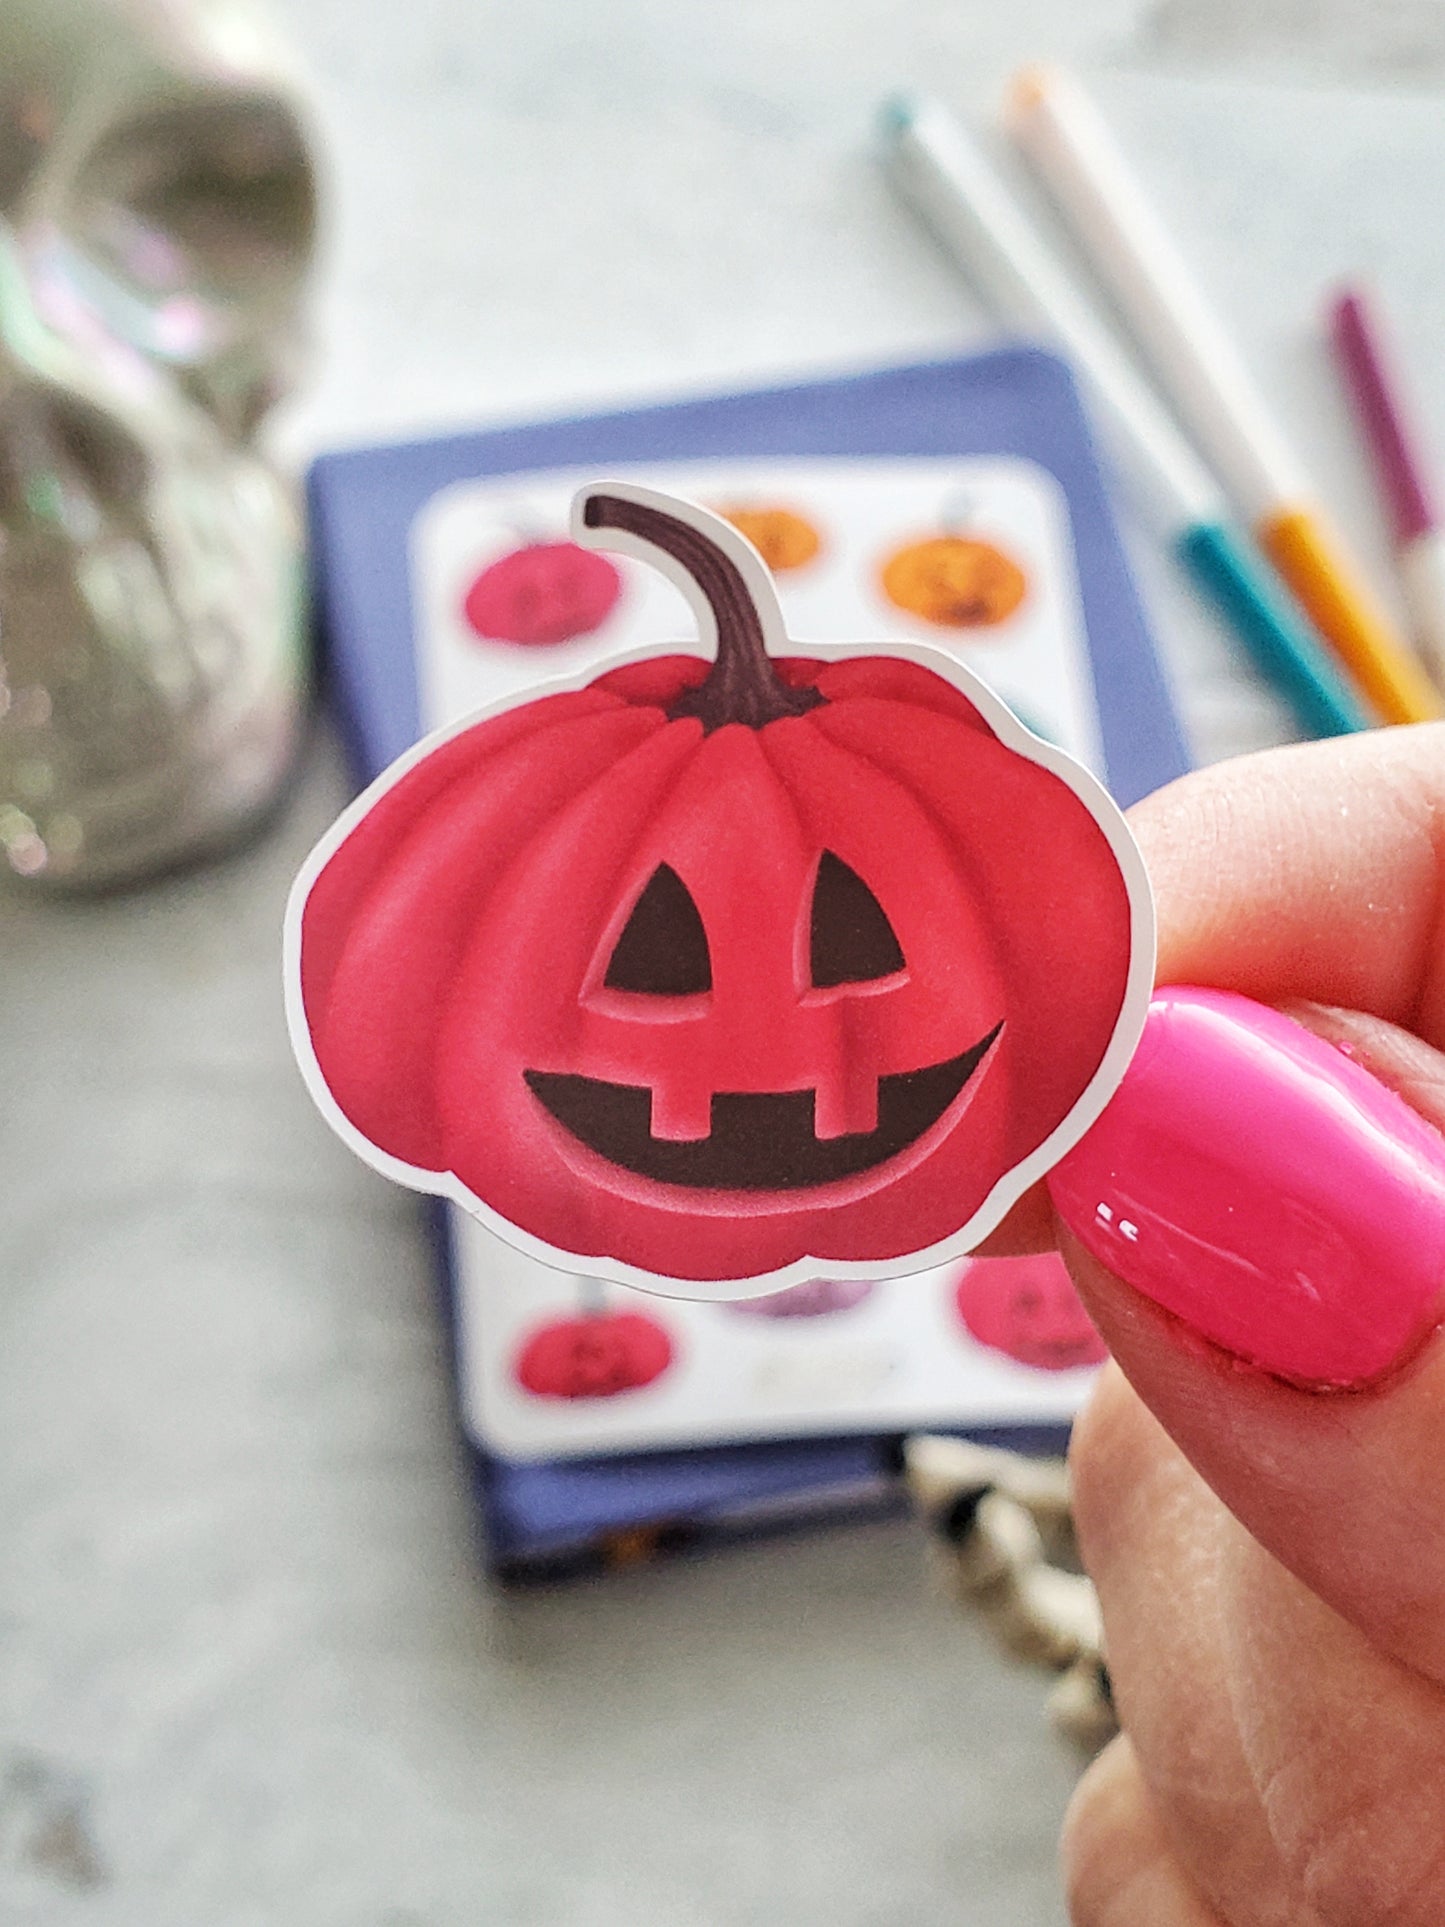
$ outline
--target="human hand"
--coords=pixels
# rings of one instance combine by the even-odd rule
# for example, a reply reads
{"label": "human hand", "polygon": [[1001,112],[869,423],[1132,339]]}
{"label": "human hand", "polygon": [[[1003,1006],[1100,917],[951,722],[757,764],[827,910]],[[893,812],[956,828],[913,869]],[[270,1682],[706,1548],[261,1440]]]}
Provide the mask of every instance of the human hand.
{"label": "human hand", "polygon": [[[1075,1505],[1084,1557],[1100,1593],[1122,1732],[1084,1777],[1067,1821],[1063,1856],[1076,1927],[1432,1927],[1445,1923],[1445,1339],[1445,1141],[1418,1120],[1445,1130],[1445,726],[1422,726],[1270,753],[1191,776],[1140,807],[1133,819],[1159,899],[1161,983],[1219,987],[1285,1010],[1327,1043],[1303,1040],[1304,1083],[1316,1058],[1326,1081],[1370,1071],[1357,1103],[1270,1084],[1279,1048],[1262,1018],[1263,1074],[1226,1072],[1237,1099],[1228,1128],[1201,1143],[1188,1094],[1209,1067],[1209,1041],[1147,1043],[1109,1112],[1049,1180],[1067,1261],[1114,1357],[1074,1434]],[[1097,1207],[1122,1184],[1132,1239]]]}

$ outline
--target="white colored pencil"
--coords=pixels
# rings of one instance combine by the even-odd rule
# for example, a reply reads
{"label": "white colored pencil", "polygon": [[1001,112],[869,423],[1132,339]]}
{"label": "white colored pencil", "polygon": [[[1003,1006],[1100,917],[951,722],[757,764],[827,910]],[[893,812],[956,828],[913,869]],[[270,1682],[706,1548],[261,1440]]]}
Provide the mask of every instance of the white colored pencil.
{"label": "white colored pencil", "polygon": [[1207,304],[1173,240],[1143,194],[1094,103],[1070,76],[1052,69],[1028,69],[1015,81],[1006,112],[1009,128],[1140,341],[1166,391],[1242,512],[1252,523],[1283,501],[1298,501],[1308,492],[1305,473],[1221,324]]}
{"label": "white colored pencil", "polygon": [[1226,510],[1221,489],[1154,395],[1069,281],[978,147],[953,114],[933,100],[891,102],[884,113],[891,176],[899,190],[983,290],[992,307],[1008,324],[1055,341],[1067,354],[1106,415],[1126,462],[1142,485],[1145,505],[1162,518],[1171,537],[1182,527],[1221,520]]}

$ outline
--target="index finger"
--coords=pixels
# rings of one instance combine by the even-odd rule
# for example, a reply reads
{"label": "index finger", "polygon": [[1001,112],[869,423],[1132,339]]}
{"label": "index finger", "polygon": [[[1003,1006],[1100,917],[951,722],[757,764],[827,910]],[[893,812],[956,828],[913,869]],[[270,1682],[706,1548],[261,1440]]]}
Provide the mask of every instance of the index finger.
{"label": "index finger", "polygon": [[[1128,816],[1154,887],[1159,935],[1156,983],[1187,983],[1229,990],[1275,1005],[1311,1002],[1377,1015],[1445,1049],[1445,724],[1433,723],[1269,750],[1189,774],[1134,807]],[[1052,1217],[1041,1184],[1025,1195],[981,1248],[986,1256],[1050,1249]]]}
{"label": "index finger", "polygon": [[[1385,1652],[1445,1681],[1445,1522],[1436,1499],[1445,1397],[1445,1106],[1442,903],[1445,730],[1433,725],[1263,755],[1186,780],[1139,811],[1136,825],[1159,891],[1162,977],[1206,987],[1158,1004],[1144,1047],[1100,1121],[1050,1176],[1051,1196],[1079,1241],[1067,1253],[1086,1303],[1135,1389],[1230,1510],[1271,1553]],[[1303,1014],[1318,1043],[1258,1004],[1342,1006]],[[1192,1007],[1212,1014],[1186,1041],[1173,1013]],[[1258,1000],[1226,1011],[1212,993],[1222,989]]]}
{"label": "index finger", "polygon": [[1263,752],[1186,776],[1137,806],[1129,817],[1155,888],[1159,922],[1158,983],[1190,983],[1239,992],[1271,1005],[1303,1000],[1368,1012],[1411,1030],[1438,1046],[1445,1044],[1445,948],[1441,941],[1445,894],[1445,725],[1427,723]]}

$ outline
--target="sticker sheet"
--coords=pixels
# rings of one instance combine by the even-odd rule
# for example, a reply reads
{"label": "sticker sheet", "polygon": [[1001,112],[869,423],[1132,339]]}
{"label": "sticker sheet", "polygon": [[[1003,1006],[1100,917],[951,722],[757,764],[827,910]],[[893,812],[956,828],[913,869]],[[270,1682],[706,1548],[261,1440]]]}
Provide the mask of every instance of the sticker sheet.
{"label": "sticker sheet", "polygon": [[1105,1353],[1056,1254],[1007,1260],[968,1259],[915,1276],[881,1281],[811,1280],[763,1298],[711,1303],[672,1299],[538,1265],[459,1212],[453,1221],[463,1413],[469,1434],[489,1448],[513,1459],[554,1459],[607,1451],[929,1426],[1066,1422],[1077,1408]]}
{"label": "sticker sheet", "polygon": [[1098,731],[1063,502],[1050,478],[1020,462],[829,462],[650,468],[644,479],[528,476],[447,489],[417,519],[412,554],[419,682],[432,735],[382,775],[312,852],[287,913],[288,1003],[299,1062],[328,1121],[379,1171],[466,1207],[458,1245],[459,1322],[474,1424],[487,1443],[524,1457],[636,1444],[1063,1414],[1096,1347],[1057,1260],[985,1261],[964,1256],[1100,1112],[1133,1050],[1152,978],[1152,907],[1137,850],[1097,779]]}
{"label": "sticker sheet", "polygon": [[[800,643],[913,641],[948,651],[979,672],[1028,727],[1102,776],[1098,722],[1065,496],[1051,473],[1021,458],[914,459],[658,464],[636,470],[610,464],[608,471],[733,513],[773,571],[789,634]],[[607,583],[548,582],[545,550],[565,542],[571,498],[596,472],[578,468],[460,484],[437,493],[413,525],[412,576],[424,727],[436,729],[550,677],[574,677],[633,647],[685,643],[696,626],[684,595],[655,570],[629,559],[618,562],[615,593]],[[519,599],[533,610],[531,622],[510,612]],[[478,632],[507,629],[510,642]]]}

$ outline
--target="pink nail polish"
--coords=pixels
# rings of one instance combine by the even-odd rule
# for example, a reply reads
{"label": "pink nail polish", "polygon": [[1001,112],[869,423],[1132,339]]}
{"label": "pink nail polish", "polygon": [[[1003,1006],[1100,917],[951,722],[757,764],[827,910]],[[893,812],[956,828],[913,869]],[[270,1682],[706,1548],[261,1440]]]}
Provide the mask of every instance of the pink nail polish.
{"label": "pink nail polish", "polygon": [[1445,1316],[1445,1138],[1366,1071],[1292,1020],[1238,995],[1192,988],[1167,988],[1155,994],[1137,1056],[1101,1118],[1049,1176],[1048,1187],[1062,1220],[1099,1262],[1211,1341],[1270,1373],[1312,1386],[1361,1386],[1399,1361]]}

